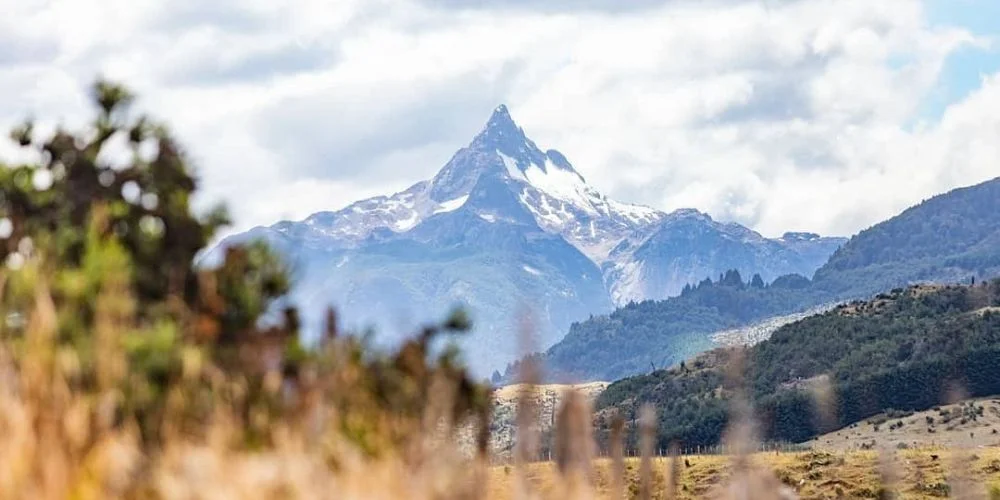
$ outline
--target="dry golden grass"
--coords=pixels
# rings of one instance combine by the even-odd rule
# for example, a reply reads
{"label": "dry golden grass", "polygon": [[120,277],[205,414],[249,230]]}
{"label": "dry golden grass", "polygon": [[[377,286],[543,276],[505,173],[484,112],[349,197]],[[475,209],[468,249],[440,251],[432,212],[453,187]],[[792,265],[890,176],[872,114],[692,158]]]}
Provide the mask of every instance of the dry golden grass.
{"label": "dry golden grass", "polygon": [[[964,400],[958,403],[938,406],[934,409],[913,413],[904,417],[888,418],[883,414],[815,438],[805,444],[812,448],[830,451],[844,451],[859,450],[872,445],[894,449],[903,448],[949,448],[1000,447],[1000,396]],[[982,408],[981,413],[977,413],[974,419],[969,417],[969,410]]]}
{"label": "dry golden grass", "polygon": [[[801,498],[880,498],[884,487],[878,471],[879,454],[875,451],[852,451],[834,453],[812,452],[786,453],[758,453],[750,458],[754,466],[769,470]],[[896,498],[913,499],[955,497],[955,487],[963,481],[972,487],[968,498],[997,498],[989,494],[1000,490],[1000,448],[988,448],[967,452],[936,449],[901,450],[890,459],[897,478],[895,490]],[[705,498],[731,477],[732,463],[730,456],[682,456],[676,499]],[[527,466],[527,477],[543,498],[552,498],[561,480],[553,463],[535,463]],[[513,471],[511,466],[494,466],[489,471],[489,499],[494,500],[514,499],[511,484]],[[611,498],[612,465],[610,459],[599,459],[594,461],[595,477],[593,482],[596,498]],[[670,498],[665,494],[670,467],[670,458],[656,458],[653,463],[653,499]],[[627,489],[630,499],[639,493],[639,459],[625,459]],[[958,467],[962,457],[972,460],[969,466]]]}

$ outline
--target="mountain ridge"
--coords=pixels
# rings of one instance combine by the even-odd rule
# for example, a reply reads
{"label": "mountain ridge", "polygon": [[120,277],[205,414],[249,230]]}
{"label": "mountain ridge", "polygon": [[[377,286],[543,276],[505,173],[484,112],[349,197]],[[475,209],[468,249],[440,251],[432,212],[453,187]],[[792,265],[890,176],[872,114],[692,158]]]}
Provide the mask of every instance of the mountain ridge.
{"label": "mountain ridge", "polygon": [[[685,288],[680,296],[658,301],[646,301],[574,324],[565,338],[545,351],[541,358],[556,379],[568,381],[610,380],[646,372],[666,360],[675,364],[711,346],[705,336],[720,330],[738,328],[769,317],[789,314],[825,304],[863,298],[895,288],[923,282],[963,282],[975,277],[982,279],[1000,276],[1000,177],[935,196],[861,232],[839,248],[815,274],[813,280],[794,274],[778,277],[767,287],[753,286],[737,280],[702,281],[697,286]],[[793,233],[787,239],[807,242],[813,236]],[[515,367],[508,368],[508,380]]]}

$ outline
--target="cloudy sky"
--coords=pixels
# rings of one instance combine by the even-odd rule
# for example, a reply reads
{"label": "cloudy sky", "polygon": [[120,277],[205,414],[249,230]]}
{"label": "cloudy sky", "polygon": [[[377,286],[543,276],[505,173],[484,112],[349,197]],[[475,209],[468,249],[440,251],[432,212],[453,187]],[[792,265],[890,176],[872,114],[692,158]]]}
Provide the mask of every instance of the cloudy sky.
{"label": "cloudy sky", "polygon": [[[0,23],[0,124],[4,129],[28,115],[78,126],[88,115],[87,85],[99,74],[125,82],[141,95],[139,106],[169,123],[187,146],[205,186],[201,204],[225,199],[237,218],[236,230],[338,208],[362,197],[393,192],[430,176],[479,130],[496,104],[507,103],[516,120],[541,147],[560,149],[591,184],[613,197],[665,209],[697,207],[720,219],[739,221],[772,236],[791,229],[848,235],[938,192],[1000,176],[1000,3],[996,0],[419,0],[218,0],[24,0],[4,2]],[[14,154],[4,142],[0,159]]]}

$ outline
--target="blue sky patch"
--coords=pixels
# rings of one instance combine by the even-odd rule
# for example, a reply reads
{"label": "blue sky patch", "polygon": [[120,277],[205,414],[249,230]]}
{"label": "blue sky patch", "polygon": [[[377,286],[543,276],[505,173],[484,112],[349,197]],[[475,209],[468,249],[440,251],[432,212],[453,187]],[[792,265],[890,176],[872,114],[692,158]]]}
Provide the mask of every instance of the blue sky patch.
{"label": "blue sky patch", "polygon": [[948,105],[959,101],[982,86],[982,76],[993,74],[1000,71],[1000,0],[925,0],[928,18],[932,25],[961,27],[978,36],[990,38],[993,46],[986,48],[967,46],[956,51],[949,56],[942,69],[937,84],[920,108],[914,122],[935,122],[940,119]]}

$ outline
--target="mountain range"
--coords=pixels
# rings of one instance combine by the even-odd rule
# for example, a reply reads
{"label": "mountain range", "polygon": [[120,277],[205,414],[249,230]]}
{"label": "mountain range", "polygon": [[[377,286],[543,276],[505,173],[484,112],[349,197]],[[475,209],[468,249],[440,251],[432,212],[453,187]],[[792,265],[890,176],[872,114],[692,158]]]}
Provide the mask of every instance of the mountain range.
{"label": "mountain range", "polygon": [[[767,285],[756,279],[747,280],[734,271],[685,289],[681,295],[658,301],[644,301],[574,324],[565,338],[537,356],[552,378],[574,381],[613,380],[670,366],[714,346],[709,338],[715,332],[747,325],[765,319],[870,296],[896,288],[919,283],[954,283],[1000,276],[1000,177],[933,197],[855,235],[832,254],[811,279],[797,275],[782,276]],[[518,367],[515,363],[507,368],[506,378],[513,379]]]}
{"label": "mountain range", "polygon": [[722,223],[692,208],[668,212],[612,200],[587,183],[561,152],[540,149],[513,120],[506,106],[500,105],[468,145],[458,150],[435,176],[396,194],[362,200],[336,211],[316,213],[300,221],[283,221],[226,238],[203,259],[210,263],[227,244],[264,238],[294,266],[297,281],[291,300],[301,307],[307,332],[318,329],[322,311],[332,304],[350,327],[373,327],[376,343],[392,344],[408,333],[398,325],[432,320],[456,305],[466,306],[476,324],[471,335],[458,341],[473,369],[484,374],[516,358],[524,343],[520,329],[533,330],[532,347],[545,349],[560,339],[573,323],[633,302],[676,296],[689,284],[734,268],[769,281],[789,273],[811,275],[846,239],[793,231],[773,240],[735,223]]}

